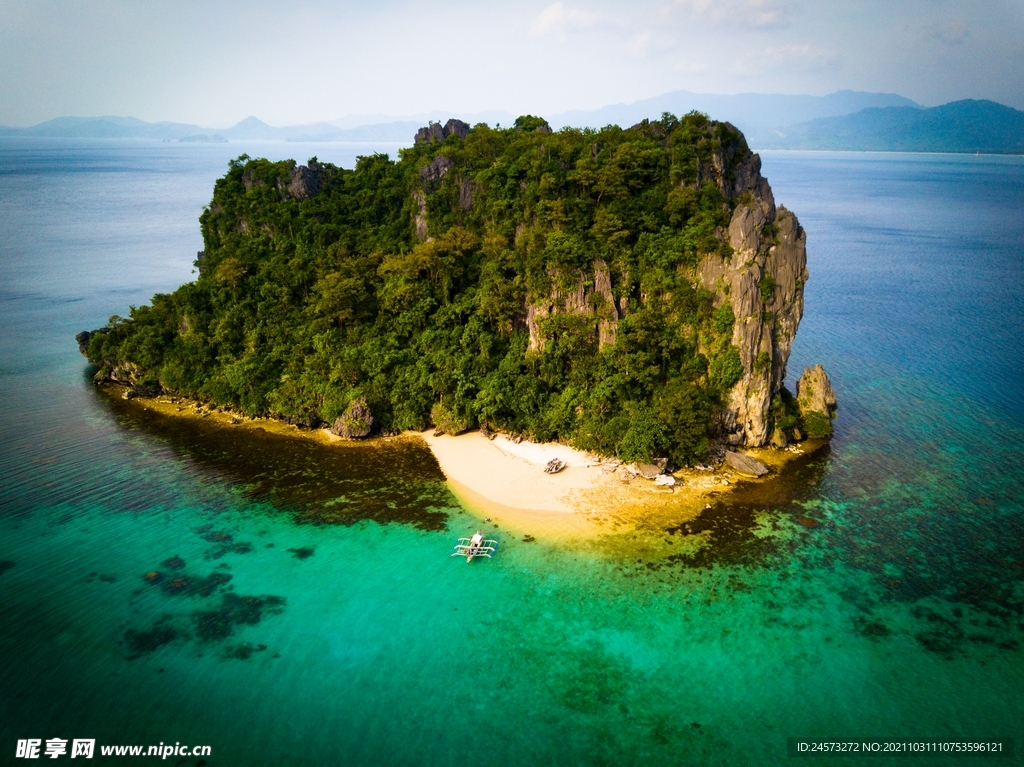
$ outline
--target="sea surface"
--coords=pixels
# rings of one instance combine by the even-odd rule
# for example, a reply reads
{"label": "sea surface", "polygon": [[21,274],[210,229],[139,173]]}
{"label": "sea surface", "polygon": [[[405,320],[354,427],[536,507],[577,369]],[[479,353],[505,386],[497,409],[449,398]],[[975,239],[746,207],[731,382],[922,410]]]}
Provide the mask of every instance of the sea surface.
{"label": "sea surface", "polygon": [[[144,764],[159,758],[99,758],[99,745],[209,744],[208,765],[788,765],[787,739],[976,741],[1012,738],[1024,743],[1024,157],[765,152],[762,165],[778,202],[793,210],[806,230],[810,272],[805,313],[790,360],[790,387],[806,365],[824,363],[841,404],[831,446],[798,463],[766,493],[747,492],[707,510],[694,525],[641,532],[681,552],[649,559],[607,547],[543,543],[487,527],[501,543],[495,560],[467,564],[448,556],[455,539],[478,524],[449,492],[429,451],[407,446],[333,451],[273,434],[238,435],[192,422],[170,422],[98,393],[72,337],[191,279],[200,239],[197,218],[232,156],[312,157],[351,167],[357,154],[397,151],[397,145],[255,143],[205,146],[151,142],[2,139],[0,143],[0,764],[15,764],[18,739],[96,739],[99,763]],[[949,757],[905,762],[960,764],[977,760]],[[200,765],[199,757],[170,757],[167,764]],[[856,757],[826,764],[879,764]]]}

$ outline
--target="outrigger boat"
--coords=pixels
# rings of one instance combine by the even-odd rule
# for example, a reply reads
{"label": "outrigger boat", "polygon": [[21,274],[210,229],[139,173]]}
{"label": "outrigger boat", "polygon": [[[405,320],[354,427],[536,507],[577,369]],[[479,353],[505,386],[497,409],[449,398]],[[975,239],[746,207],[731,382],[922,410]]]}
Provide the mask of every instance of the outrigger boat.
{"label": "outrigger boat", "polygon": [[469,537],[458,538],[458,541],[451,556],[464,556],[468,564],[474,557],[484,557],[491,558],[495,552],[497,547],[497,541],[492,539],[484,539],[475,545]]}

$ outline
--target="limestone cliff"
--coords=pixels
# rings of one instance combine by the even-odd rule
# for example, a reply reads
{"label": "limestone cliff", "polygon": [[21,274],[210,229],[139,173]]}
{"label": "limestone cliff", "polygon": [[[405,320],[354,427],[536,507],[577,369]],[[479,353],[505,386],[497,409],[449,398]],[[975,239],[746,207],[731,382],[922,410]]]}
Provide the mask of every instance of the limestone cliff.
{"label": "limestone cliff", "polygon": [[737,201],[727,235],[734,255],[728,260],[713,254],[704,258],[696,270],[702,286],[713,293],[716,306],[728,300],[736,317],[732,341],[739,350],[744,372],[742,379],[733,387],[722,415],[721,426],[730,445],[762,446],[769,441],[772,427],[768,415],[771,399],[781,389],[792,344],[803,313],[803,287],[809,276],[806,266],[806,236],[795,215],[783,207],[777,208],[769,185],[760,173],[760,158],[754,153],[741,163],[731,188],[719,177],[715,179]]}

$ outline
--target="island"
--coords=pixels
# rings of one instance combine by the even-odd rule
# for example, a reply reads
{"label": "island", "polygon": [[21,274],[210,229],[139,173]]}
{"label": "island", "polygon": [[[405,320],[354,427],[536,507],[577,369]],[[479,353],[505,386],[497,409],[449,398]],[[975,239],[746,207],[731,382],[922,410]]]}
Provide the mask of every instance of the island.
{"label": "island", "polygon": [[[693,112],[621,128],[552,130],[541,117],[522,116],[506,129],[451,120],[422,128],[396,161],[383,154],[361,157],[351,171],[311,159],[304,165],[240,157],[229,164],[200,220],[205,248],[196,258],[198,279],[77,337],[100,385],[123,387],[123,397],[221,414],[225,423],[268,418],[331,441],[424,432],[446,474],[480,502],[508,500],[486,459],[479,458],[469,473],[457,469],[491,448],[531,466],[532,475],[575,489],[585,469],[645,477],[671,490],[674,472],[728,466],[747,477],[764,474],[769,467],[744,449],[794,451],[793,443],[828,439],[837,404],[823,367],[807,368],[792,395],[784,386],[786,366],[804,308],[807,236],[793,213],[777,205],[755,154],[735,127]],[[543,474],[554,457],[566,470]]]}

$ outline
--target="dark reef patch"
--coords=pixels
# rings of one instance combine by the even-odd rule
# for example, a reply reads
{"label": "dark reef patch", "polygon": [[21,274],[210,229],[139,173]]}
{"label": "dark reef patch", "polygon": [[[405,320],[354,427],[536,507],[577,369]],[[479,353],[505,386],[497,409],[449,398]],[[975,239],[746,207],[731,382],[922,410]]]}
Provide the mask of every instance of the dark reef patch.
{"label": "dark reef patch", "polygon": [[269,615],[279,614],[283,611],[286,600],[282,597],[270,595],[254,596],[241,596],[229,593],[223,595],[219,610],[201,611],[194,614],[194,618],[196,633],[201,641],[211,641],[224,639],[232,635],[237,624],[254,625],[259,623],[265,613]]}
{"label": "dark reef patch", "polygon": [[228,554],[247,554],[252,552],[255,548],[249,542],[240,542],[236,543],[225,543],[212,549],[203,555],[206,560],[213,560],[220,559]]}
{"label": "dark reef patch", "polygon": [[891,636],[893,632],[887,625],[878,620],[873,620],[862,617],[857,617],[854,621],[854,628],[860,635],[877,641]]}
{"label": "dark reef patch", "polygon": [[222,659],[227,660],[233,659],[240,660],[247,660],[254,654],[258,652],[262,652],[267,649],[267,645],[263,644],[254,645],[248,642],[227,647],[222,655]]}
{"label": "dark reef patch", "polygon": [[297,548],[287,549],[296,558],[301,560],[306,559],[314,555],[315,551],[314,547],[299,547]]}
{"label": "dark reef patch", "polygon": [[[186,574],[177,575],[164,579],[160,574],[154,571],[143,577],[150,583],[162,583],[162,589],[166,594],[174,596],[197,596],[203,598],[212,595],[217,588],[229,582],[232,578],[231,574],[214,572],[203,578]],[[150,577],[154,572],[158,577]]]}
{"label": "dark reef patch", "polygon": [[186,564],[184,560],[178,556],[174,556],[164,561],[162,564],[169,569],[174,570],[180,570],[184,568]]}
{"label": "dark reef patch", "polygon": [[0,560],[0,575],[5,573],[16,565],[16,562],[12,560]]}
{"label": "dark reef patch", "polygon": [[218,531],[213,531],[209,532],[205,532],[202,536],[203,540],[216,543],[229,543],[233,540],[233,536],[229,533]]}
{"label": "dark reef patch", "polygon": [[134,660],[156,650],[160,647],[173,641],[178,637],[178,631],[170,625],[171,615],[164,615],[147,631],[127,630],[124,635],[124,641],[128,646],[130,653],[127,657],[128,660]]}

